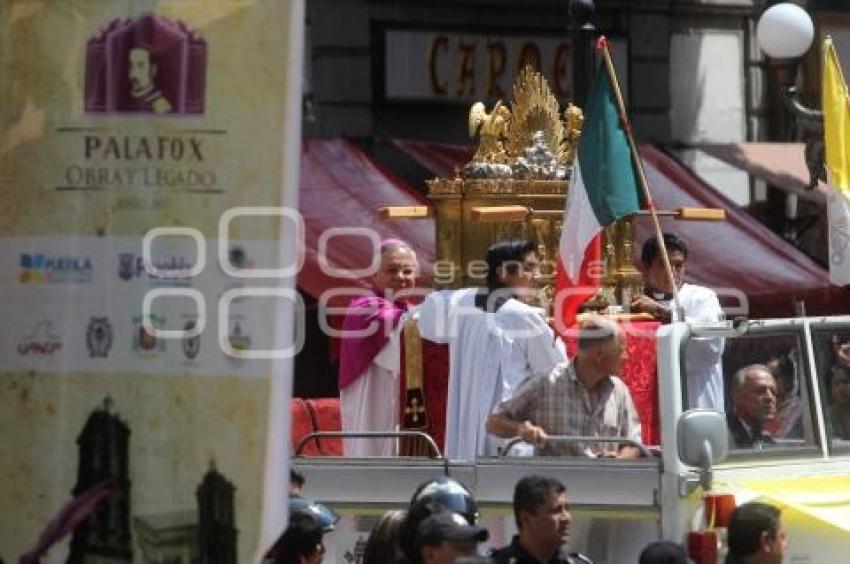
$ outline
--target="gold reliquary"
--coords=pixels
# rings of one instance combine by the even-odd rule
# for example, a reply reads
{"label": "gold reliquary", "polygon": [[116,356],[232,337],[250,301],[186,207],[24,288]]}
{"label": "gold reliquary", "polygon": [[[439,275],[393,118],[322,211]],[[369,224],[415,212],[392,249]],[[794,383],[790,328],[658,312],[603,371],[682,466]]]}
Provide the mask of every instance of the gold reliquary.
{"label": "gold reliquary", "polygon": [[[436,287],[451,288],[486,284],[486,267],[483,262],[488,247],[498,241],[513,239],[531,239],[537,242],[541,263],[541,286],[551,286],[568,184],[583,121],[583,113],[575,106],[569,105],[562,109],[543,76],[527,66],[519,75],[513,89],[510,105],[498,100],[490,110],[481,102],[474,103],[469,114],[469,136],[478,138],[478,146],[471,160],[460,169],[455,178],[438,178],[428,181],[429,195],[436,210],[436,258],[434,280]],[[545,305],[546,295],[541,295],[541,305]]]}

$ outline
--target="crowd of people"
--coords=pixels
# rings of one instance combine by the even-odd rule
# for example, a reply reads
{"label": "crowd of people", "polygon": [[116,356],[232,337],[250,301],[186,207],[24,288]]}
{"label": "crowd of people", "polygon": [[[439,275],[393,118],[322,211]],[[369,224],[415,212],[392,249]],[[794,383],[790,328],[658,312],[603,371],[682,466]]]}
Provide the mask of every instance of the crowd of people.
{"label": "crowd of people", "polygon": [[[641,440],[641,427],[629,389],[619,377],[626,359],[626,338],[620,325],[600,316],[587,316],[578,329],[577,352],[568,359],[563,342],[546,323],[542,310],[526,303],[535,294],[540,260],[534,242],[518,240],[496,243],[486,252],[486,287],[430,292],[418,304],[415,290],[418,268],[415,250],[400,240],[389,240],[381,244],[378,270],[371,280],[372,292],[352,302],[343,326],[339,377],[342,431],[397,431],[399,424],[399,381],[402,327],[407,319],[416,319],[422,338],[449,346],[449,373],[446,399],[444,456],[455,460],[497,455],[509,438],[520,437],[537,450],[525,449],[524,454],[635,457],[641,453],[633,444]],[[738,369],[725,388],[722,361],[725,339],[711,336],[691,339],[685,352],[685,388],[689,408],[701,407],[726,412],[732,446],[739,448],[760,448],[772,444],[781,406],[775,368],[754,364]],[[661,323],[674,321],[717,322],[724,316],[717,296],[713,290],[683,281],[689,250],[685,242],[671,233],[645,241],[640,258],[644,280],[643,292],[631,300],[630,311],[648,314]],[[845,365],[837,367],[833,380],[834,424],[839,435],[850,429],[850,376]],[[346,456],[391,456],[397,453],[395,439],[345,439]],[[561,442],[548,440],[552,436],[618,437],[630,440],[625,443]],[[662,246],[668,256],[670,271],[663,262]]]}
{"label": "crowd of people", "polygon": [[[451,564],[460,563],[525,564],[593,564],[587,555],[569,549],[572,518],[565,484],[554,478],[528,474],[516,483],[513,495],[513,512],[517,533],[506,546],[485,551],[482,547],[490,537],[488,530],[480,524],[477,502],[464,486],[451,478],[442,477],[422,484],[414,493],[407,508],[387,511],[377,522],[369,535],[362,558],[358,562],[362,564]],[[728,529],[726,564],[780,564],[787,546],[787,537],[778,508],[759,502],[750,502],[737,507],[731,517]],[[289,525],[265,556],[265,564],[316,564],[322,562],[325,554],[323,535],[333,530],[339,518],[332,509],[301,496],[302,476],[292,473],[298,489],[291,495]],[[675,542],[660,540],[649,543],[638,557],[638,564],[685,564],[689,562],[686,549]]]}
{"label": "crowd of people", "polygon": [[[627,358],[627,337],[621,324],[604,315],[588,314],[576,330],[575,352],[568,355],[563,341],[546,322],[542,310],[529,305],[541,264],[534,242],[508,241],[492,245],[486,255],[486,286],[421,294],[415,291],[418,265],[415,251],[403,241],[391,240],[381,244],[378,273],[372,278],[372,294],[353,302],[343,327],[352,332],[342,337],[340,380],[343,431],[397,431],[402,330],[408,320],[415,319],[422,338],[448,345],[449,372],[445,414],[445,458],[469,460],[502,452],[508,440],[518,437],[530,448],[513,454],[615,458],[635,458],[644,454],[640,421],[629,389],[620,377]],[[762,449],[787,436],[802,437],[799,379],[791,359],[766,357],[762,364],[738,363],[724,374],[725,339],[716,335],[691,339],[684,351],[683,393],[687,408],[709,408],[725,413],[732,448]],[[477,555],[489,532],[478,524],[471,496],[457,482],[433,482],[416,491],[408,509],[389,512],[378,522],[367,544],[365,562],[440,563]],[[646,313],[662,324],[679,320],[707,324],[724,319],[718,296],[709,288],[683,282],[689,251],[687,244],[671,233],[645,241],[639,258],[645,287],[629,304],[629,311]],[[531,475],[515,485],[514,510],[518,534],[509,545],[490,552],[488,562],[590,562],[586,556],[565,549],[571,521],[564,485],[554,480]],[[776,510],[762,504],[747,504],[737,509],[729,535],[729,562],[780,562],[786,539]],[[836,362],[830,373],[828,413],[835,437],[850,439],[850,344],[834,343]],[[397,440],[345,440],[345,456],[397,455]],[[640,563],[687,562],[684,550],[674,543],[658,542],[644,550]],[[667,252],[670,269],[664,263],[661,248]]]}

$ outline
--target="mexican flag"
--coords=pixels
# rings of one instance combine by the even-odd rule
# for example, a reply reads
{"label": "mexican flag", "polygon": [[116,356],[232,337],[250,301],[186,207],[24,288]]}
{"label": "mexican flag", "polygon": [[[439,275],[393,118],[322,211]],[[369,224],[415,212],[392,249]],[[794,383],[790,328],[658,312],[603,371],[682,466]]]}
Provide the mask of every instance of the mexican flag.
{"label": "mexican flag", "polygon": [[615,220],[638,211],[640,200],[629,145],[621,123],[612,85],[613,81],[604,64],[600,64],[585,107],[585,120],[571,177],[571,183],[566,201],[556,273],[556,293],[555,310],[556,326],[561,332],[573,325],[580,306],[598,291],[605,270],[601,260],[601,229]]}
{"label": "mexican flag", "polygon": [[823,66],[822,103],[824,118],[825,156],[828,182],[830,186],[827,198],[829,253],[829,273],[831,283],[842,286],[850,284],[850,98],[833,43],[831,38],[827,37],[823,45]]}

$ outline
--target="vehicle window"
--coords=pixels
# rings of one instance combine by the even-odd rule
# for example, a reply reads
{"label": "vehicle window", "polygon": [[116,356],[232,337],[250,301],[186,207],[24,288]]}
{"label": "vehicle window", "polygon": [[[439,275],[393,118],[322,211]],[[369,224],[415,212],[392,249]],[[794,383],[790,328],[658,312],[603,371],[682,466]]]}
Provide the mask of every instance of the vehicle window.
{"label": "vehicle window", "polygon": [[784,328],[783,332],[775,329],[751,328],[746,335],[735,337],[693,337],[686,343],[683,358],[685,378],[683,385],[684,408],[708,407],[723,411],[726,415],[730,450],[746,455],[763,451],[781,454],[810,451],[817,443],[809,406],[802,330]]}
{"label": "vehicle window", "polygon": [[813,326],[812,339],[822,404],[827,435],[831,450],[850,451],[850,325],[846,324],[840,325],[831,324]]}

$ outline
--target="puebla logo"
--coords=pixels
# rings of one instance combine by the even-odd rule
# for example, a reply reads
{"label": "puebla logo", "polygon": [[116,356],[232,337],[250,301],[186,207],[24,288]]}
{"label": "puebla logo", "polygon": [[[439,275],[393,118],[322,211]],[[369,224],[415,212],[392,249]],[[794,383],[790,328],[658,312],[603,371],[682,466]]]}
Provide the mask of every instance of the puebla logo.
{"label": "puebla logo", "polygon": [[19,257],[19,280],[20,284],[41,283],[87,283],[92,281],[93,269],[91,258],[86,256],[51,255],[40,253],[21,253]]}

